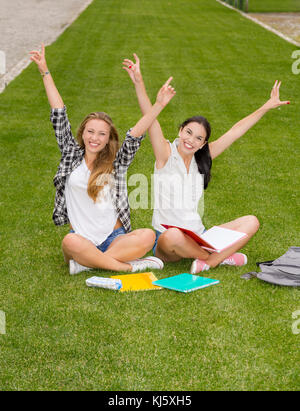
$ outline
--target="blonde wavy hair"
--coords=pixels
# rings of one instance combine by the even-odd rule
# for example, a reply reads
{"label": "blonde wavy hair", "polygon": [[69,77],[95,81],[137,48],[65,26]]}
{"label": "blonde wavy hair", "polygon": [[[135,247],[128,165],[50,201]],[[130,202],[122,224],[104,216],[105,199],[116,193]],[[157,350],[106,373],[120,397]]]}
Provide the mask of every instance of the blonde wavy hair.
{"label": "blonde wavy hair", "polygon": [[87,124],[90,120],[104,120],[110,127],[110,134],[108,142],[104,149],[99,152],[96,159],[93,164],[93,168],[88,183],[87,191],[89,196],[96,202],[98,196],[105,184],[108,184],[107,178],[102,178],[100,177],[111,175],[113,171],[113,163],[119,148],[119,139],[117,131],[109,115],[104,112],[93,112],[86,116],[80,125],[77,132],[77,141],[82,148],[85,148],[84,142],[82,136]]}

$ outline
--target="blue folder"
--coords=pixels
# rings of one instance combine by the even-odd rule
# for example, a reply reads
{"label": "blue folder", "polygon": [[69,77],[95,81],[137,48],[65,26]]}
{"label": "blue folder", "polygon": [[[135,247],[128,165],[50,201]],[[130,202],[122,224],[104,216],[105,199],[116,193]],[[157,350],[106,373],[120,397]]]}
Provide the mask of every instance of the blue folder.
{"label": "blue folder", "polygon": [[152,284],[165,288],[181,292],[187,293],[193,291],[213,285],[218,284],[219,280],[212,279],[204,277],[194,275],[185,273],[174,276],[155,281]]}

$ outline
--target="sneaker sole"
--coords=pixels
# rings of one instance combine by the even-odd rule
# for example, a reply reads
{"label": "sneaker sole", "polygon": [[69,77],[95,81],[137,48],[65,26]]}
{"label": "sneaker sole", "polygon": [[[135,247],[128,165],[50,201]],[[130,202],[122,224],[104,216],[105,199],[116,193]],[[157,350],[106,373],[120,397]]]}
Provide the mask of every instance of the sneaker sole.
{"label": "sneaker sole", "polygon": [[192,265],[191,266],[190,273],[192,274],[196,274],[196,261],[193,261]]}

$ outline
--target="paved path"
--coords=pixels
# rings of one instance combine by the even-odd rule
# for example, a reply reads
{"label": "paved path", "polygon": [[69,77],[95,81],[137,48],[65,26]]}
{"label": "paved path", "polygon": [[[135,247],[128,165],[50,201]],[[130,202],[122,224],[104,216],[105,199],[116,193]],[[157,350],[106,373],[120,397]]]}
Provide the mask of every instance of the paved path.
{"label": "paved path", "polygon": [[0,76],[0,93],[4,90],[5,86],[23,70],[30,62],[28,56],[28,52],[32,49],[38,47],[42,41],[47,45],[51,44],[77,17],[93,0],[0,0],[0,50],[5,52],[6,60],[6,73]]}
{"label": "paved path", "polygon": [[272,32],[298,47],[300,47],[300,35],[299,26],[300,18],[299,20],[300,13],[246,13],[226,3],[222,0],[215,0],[224,6],[236,11],[243,15],[244,17],[249,19],[264,27],[266,29]]}
{"label": "paved path", "polygon": [[267,24],[277,30],[289,37],[300,43],[300,13],[250,13],[250,16],[252,16],[266,24]]}

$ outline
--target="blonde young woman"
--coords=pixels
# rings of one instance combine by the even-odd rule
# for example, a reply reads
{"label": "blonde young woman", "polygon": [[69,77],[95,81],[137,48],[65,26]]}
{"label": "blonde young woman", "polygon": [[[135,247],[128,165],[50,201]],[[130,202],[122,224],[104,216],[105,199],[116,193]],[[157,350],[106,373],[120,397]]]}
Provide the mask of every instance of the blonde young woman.
{"label": "blonde young woman", "polygon": [[[202,186],[206,188],[209,182],[212,160],[222,153],[261,119],[269,110],[290,103],[286,101],[280,101],[279,94],[280,82],[276,81],[272,90],[270,99],[261,107],[253,113],[241,120],[222,136],[213,142],[208,143],[211,131],[209,123],[203,116],[194,116],[184,121],[180,126],[178,136],[172,143],[165,139],[158,121],[154,120],[149,129],[149,134],[156,160],[154,172],[155,180],[160,182],[154,189],[156,206],[154,210],[152,224],[156,232],[156,241],[153,249],[154,255],[166,262],[177,261],[183,258],[190,258],[194,259],[191,269],[192,274],[207,270],[220,264],[237,265],[243,265],[247,263],[247,255],[238,252],[259,229],[259,221],[255,216],[249,215],[240,217],[221,225],[223,227],[246,233],[247,237],[243,238],[221,253],[209,253],[202,248],[192,239],[176,228],[165,229],[162,224],[182,227],[194,231],[200,235],[206,230],[197,211],[197,206],[202,194]],[[128,73],[134,85],[141,110],[144,115],[151,110],[152,105],[146,91],[140,69],[140,62],[138,56],[134,54],[135,62],[129,59],[124,60],[123,67]],[[182,180],[185,190],[190,196],[190,203],[181,205],[180,200],[174,189],[170,189],[170,181],[175,177],[178,183]],[[175,208],[161,206],[168,195],[175,198]],[[203,183],[201,187],[196,178],[203,175]],[[156,187],[160,185],[165,188],[156,191]]]}
{"label": "blonde young woman", "polygon": [[42,76],[46,92],[51,108],[51,118],[61,155],[58,171],[54,179],[56,189],[55,206],[53,216],[55,225],[71,224],[71,232],[65,236],[62,242],[63,255],[70,268],[70,274],[76,274],[82,271],[95,268],[117,271],[139,271],[148,268],[160,269],[164,266],[160,259],[153,257],[139,258],[145,255],[153,246],[155,239],[155,233],[149,229],[138,229],[131,232],[130,214],[125,177],[126,172],[136,153],[147,129],[176,93],[167,81],[158,93],[156,102],[146,115],[142,117],[134,127],[127,132],[125,139],[120,149],[116,129],[110,117],[105,112],[94,112],[85,117],[79,128],[76,141],[73,136],[64,103],[56,87],[46,62],[44,44],[41,51],[31,51],[31,60],[35,62]]}

